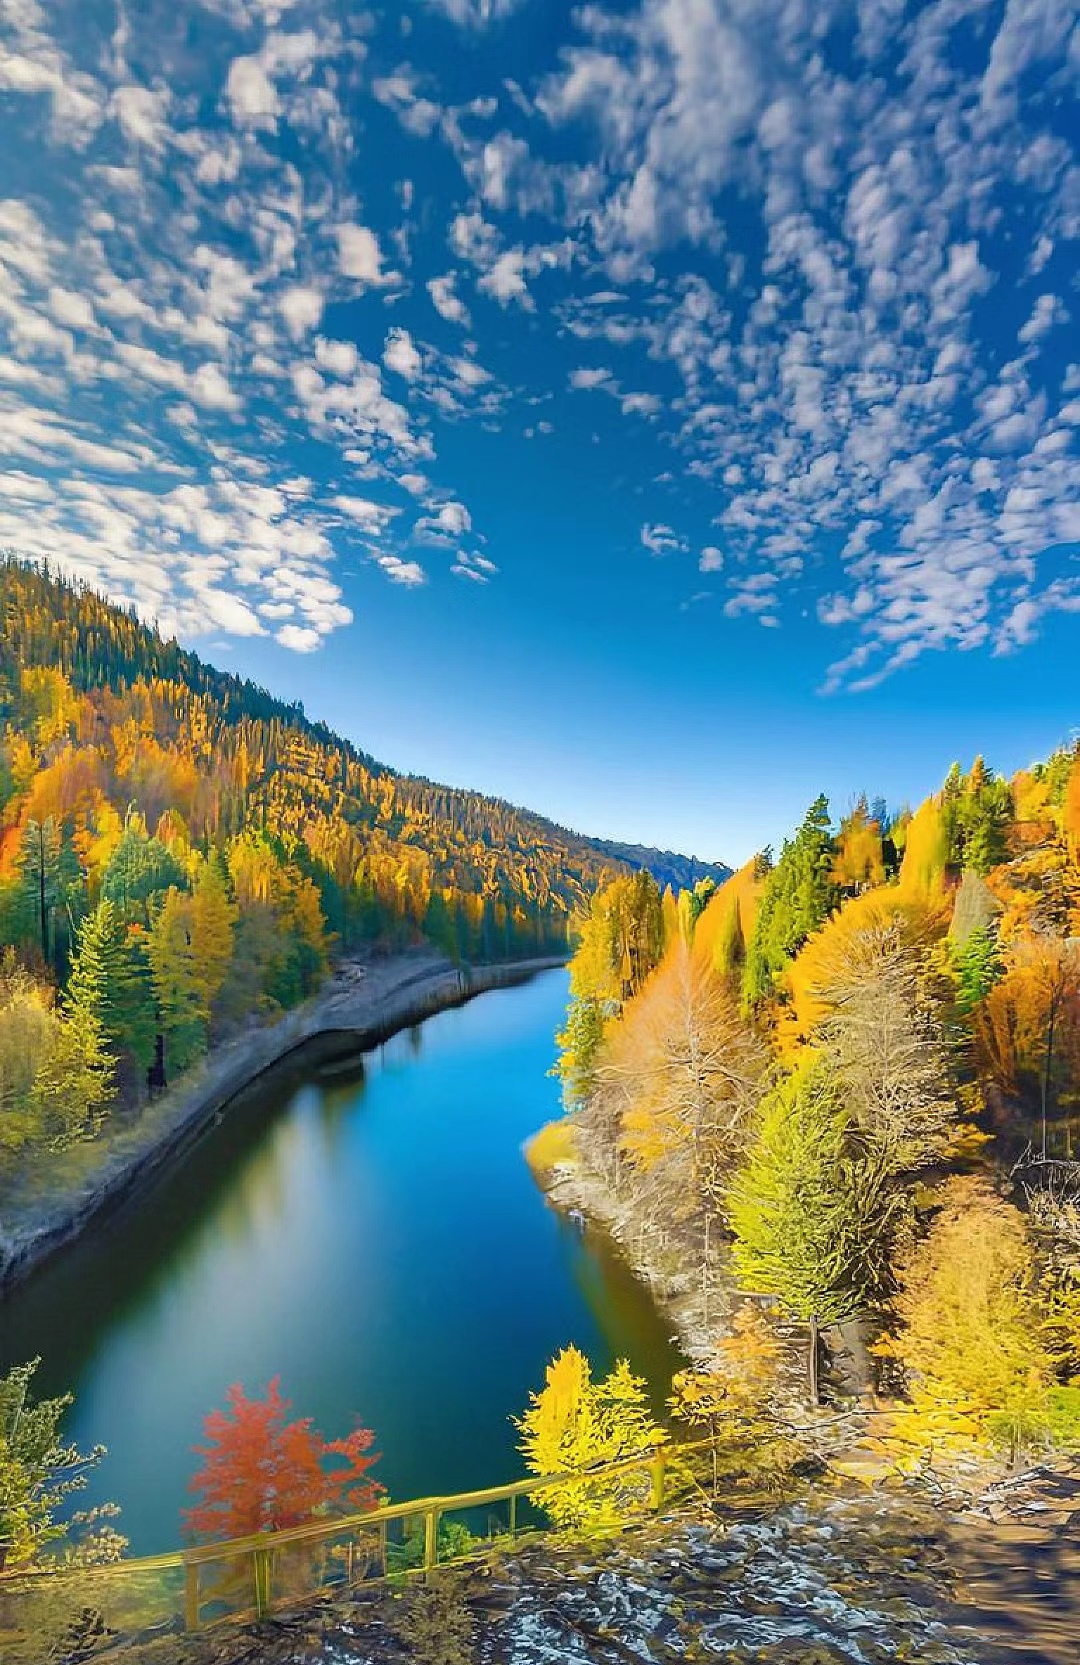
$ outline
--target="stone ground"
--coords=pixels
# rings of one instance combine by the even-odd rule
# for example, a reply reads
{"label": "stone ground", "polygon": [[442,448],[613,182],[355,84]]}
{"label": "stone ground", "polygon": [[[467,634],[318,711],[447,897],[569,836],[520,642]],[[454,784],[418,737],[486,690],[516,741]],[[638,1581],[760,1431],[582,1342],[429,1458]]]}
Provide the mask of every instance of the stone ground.
{"label": "stone ground", "polygon": [[920,1488],[813,1496],[780,1505],[741,1506],[737,1517],[704,1503],[587,1549],[538,1538],[488,1565],[444,1572],[434,1587],[413,1585],[405,1592],[369,1591],[329,1600],[251,1628],[220,1627],[192,1637],[173,1635],[116,1651],[94,1638],[51,1658],[73,1665],[98,1657],[124,1665],[589,1665],[659,1665],[769,1660],[794,1665],[876,1665],[904,1661],[927,1665],[1074,1665],[1080,1654],[1080,1561],[1075,1530],[1080,1518],[1080,1478],[1037,1470],[989,1488],[973,1507],[951,1512]]}

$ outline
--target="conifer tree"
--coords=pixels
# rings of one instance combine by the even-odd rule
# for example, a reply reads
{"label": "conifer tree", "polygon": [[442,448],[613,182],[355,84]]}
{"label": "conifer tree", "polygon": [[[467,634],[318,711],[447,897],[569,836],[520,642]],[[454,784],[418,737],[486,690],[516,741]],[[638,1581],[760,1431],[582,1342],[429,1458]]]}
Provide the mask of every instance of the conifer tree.
{"label": "conifer tree", "polygon": [[748,950],[743,981],[743,996],[751,1006],[760,1003],[773,991],[777,977],[809,935],[823,923],[839,898],[832,872],[836,849],[830,830],[827,799],[820,795],[808,810],[794,838],[785,842],[779,860],[768,876]]}
{"label": "conifer tree", "polygon": [[105,1044],[114,1056],[127,1052],[143,1071],[149,1066],[153,1050],[153,998],[146,961],[112,902],[104,898],[82,923],[65,997],[66,1007],[81,1006],[97,1017]]}
{"label": "conifer tree", "polygon": [[205,1000],[205,985],[198,966],[193,937],[190,898],[171,887],[153,912],[147,947],[167,1072],[184,1069],[204,1046],[209,1013]]}
{"label": "conifer tree", "polygon": [[877,1276],[873,1197],[854,1169],[847,1151],[848,1117],[838,1090],[826,1067],[812,1054],[763,1101],[752,1149],[726,1200],[734,1237],[733,1256],[742,1286],[750,1293],[774,1296],[786,1315],[808,1326],[808,1386],[811,1405],[819,1402],[818,1373],[819,1329],[853,1317]]}

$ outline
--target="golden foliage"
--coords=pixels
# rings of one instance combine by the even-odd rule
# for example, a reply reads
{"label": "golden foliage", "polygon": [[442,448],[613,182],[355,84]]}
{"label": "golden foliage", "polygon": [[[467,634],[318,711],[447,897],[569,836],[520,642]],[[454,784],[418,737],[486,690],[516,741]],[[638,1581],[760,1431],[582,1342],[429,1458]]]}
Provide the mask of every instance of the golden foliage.
{"label": "golden foliage", "polygon": [[898,1307],[904,1328],[895,1346],[909,1373],[915,1406],[928,1410],[947,1410],[973,1422],[987,1437],[1001,1439],[1015,1449],[1039,1433],[1046,1421],[1049,1393],[1054,1383],[1054,1359],[1045,1339],[1035,1256],[1022,1215],[979,1177],[956,1176],[942,1188],[939,1211],[928,1234],[902,1270]]}
{"label": "golden foliage", "polygon": [[733,874],[715,892],[697,921],[693,943],[694,957],[724,975],[729,975],[735,968],[729,962],[729,946],[732,940],[732,923],[737,915],[739,931],[744,944],[750,940],[765,879],[756,876],[757,864],[755,857]]}
{"label": "golden foliage", "polygon": [[643,1380],[634,1376],[625,1360],[619,1360],[605,1380],[594,1382],[589,1361],[577,1348],[568,1345],[547,1367],[544,1388],[530,1396],[530,1405],[516,1424],[521,1435],[520,1446],[530,1472],[539,1476],[573,1474],[564,1485],[538,1492],[535,1499],[557,1526],[574,1529],[609,1529],[623,1525],[628,1515],[641,1508],[649,1495],[648,1475],[642,1469],[622,1475],[591,1477],[583,1471],[650,1451],[667,1442],[668,1434],[651,1419]]}
{"label": "golden foliage", "polygon": [[899,878],[900,893],[904,898],[933,903],[944,896],[945,876],[948,860],[948,837],[939,799],[931,796],[918,809],[907,826],[903,858]]}
{"label": "golden foliage", "polygon": [[896,887],[882,887],[849,899],[804,946],[786,973],[785,981],[786,1007],[778,1025],[777,1037],[783,1056],[794,1057],[800,1047],[812,1039],[817,1028],[834,1008],[836,990],[871,970],[880,955],[883,937],[890,936],[922,957],[944,933],[947,919],[942,900],[905,893]]}

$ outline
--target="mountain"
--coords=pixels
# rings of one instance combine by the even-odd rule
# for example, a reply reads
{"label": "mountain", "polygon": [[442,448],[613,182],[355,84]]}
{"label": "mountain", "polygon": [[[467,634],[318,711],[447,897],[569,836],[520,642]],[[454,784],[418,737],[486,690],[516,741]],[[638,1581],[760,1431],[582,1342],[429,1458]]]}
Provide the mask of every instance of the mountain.
{"label": "mountain", "polygon": [[[226,862],[238,840],[267,839],[283,863],[314,884],[327,925],[343,949],[373,937],[399,941],[423,933],[448,951],[476,959],[561,949],[570,919],[604,876],[648,866],[659,883],[679,886],[728,871],[667,852],[588,838],[496,798],[396,772],[253,682],[220,671],[93,592],[9,556],[0,565],[0,716],[4,725],[0,870],[17,862],[29,825],[49,822],[67,839],[92,897],[125,821],[133,817],[183,858],[187,850],[218,851]],[[68,929],[58,906],[58,935]]]}
{"label": "mountain", "polygon": [[668,885],[674,890],[691,889],[703,879],[711,879],[718,887],[731,877],[733,869],[724,863],[703,862],[694,857],[652,847],[618,841],[590,838],[585,841],[609,862],[621,868],[646,869],[653,875],[661,889]]}

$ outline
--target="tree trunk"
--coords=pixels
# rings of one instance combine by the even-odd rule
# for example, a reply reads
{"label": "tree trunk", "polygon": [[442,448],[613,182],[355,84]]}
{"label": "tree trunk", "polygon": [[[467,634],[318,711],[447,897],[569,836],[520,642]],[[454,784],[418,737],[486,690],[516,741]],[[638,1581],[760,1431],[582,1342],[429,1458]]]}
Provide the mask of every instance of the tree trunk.
{"label": "tree trunk", "polygon": [[811,1407],[816,1408],[820,1405],[819,1384],[819,1328],[817,1314],[812,1314],[809,1321],[808,1358],[808,1373],[809,1399]]}
{"label": "tree trunk", "polygon": [[39,891],[39,909],[42,956],[46,967],[49,963],[48,919],[46,901],[46,883],[44,829],[40,823],[38,829]]}
{"label": "tree trunk", "polygon": [[1052,996],[1049,1010],[1045,1060],[1041,1089],[1041,1156],[1045,1163],[1047,1156],[1047,1127],[1048,1107],[1052,1070],[1057,1000]]}

